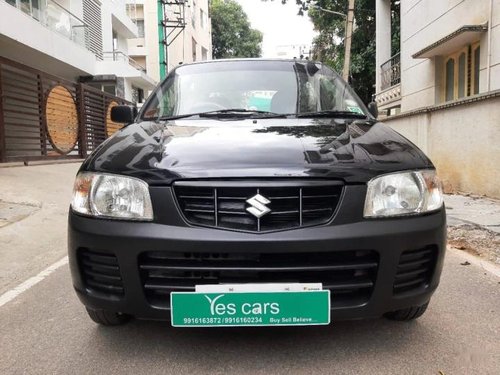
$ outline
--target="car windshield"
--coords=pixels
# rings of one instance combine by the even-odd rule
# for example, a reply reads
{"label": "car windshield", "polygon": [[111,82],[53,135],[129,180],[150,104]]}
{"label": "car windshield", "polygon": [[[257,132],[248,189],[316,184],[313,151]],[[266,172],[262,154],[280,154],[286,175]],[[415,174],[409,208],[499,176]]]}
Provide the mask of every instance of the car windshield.
{"label": "car windshield", "polygon": [[143,119],[157,119],[219,111],[227,115],[227,110],[234,112],[254,111],[255,115],[275,114],[298,115],[330,111],[367,116],[366,108],[357,96],[338,74],[322,64],[306,61],[248,61],[232,61],[214,62],[182,66],[173,71],[153,94],[146,104],[141,115]]}

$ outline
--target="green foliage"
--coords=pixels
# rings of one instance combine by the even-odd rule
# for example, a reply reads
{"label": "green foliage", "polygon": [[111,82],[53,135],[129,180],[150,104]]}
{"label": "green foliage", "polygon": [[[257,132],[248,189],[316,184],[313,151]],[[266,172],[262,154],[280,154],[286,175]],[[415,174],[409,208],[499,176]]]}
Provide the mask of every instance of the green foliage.
{"label": "green foliage", "polygon": [[[365,103],[369,102],[374,92],[375,76],[375,0],[355,0],[355,29],[352,37],[350,73],[351,79],[351,85]],[[345,49],[344,44],[346,23],[345,18],[315,9],[310,7],[309,15],[314,25],[315,29],[319,33],[313,42],[313,57],[328,64],[338,72],[342,73]],[[348,5],[348,0],[320,0],[315,3],[322,8],[346,14]]]}
{"label": "green foliage", "polygon": [[246,14],[241,6],[235,0],[211,0],[212,35],[213,55],[214,59],[239,57],[243,58],[256,57],[260,57],[262,53],[261,45],[263,36],[261,32],[250,27],[250,23]]}
{"label": "green foliage", "polygon": [[391,56],[393,56],[400,52],[400,0],[391,0],[392,19],[391,32],[392,41],[391,52]]}
{"label": "green foliage", "polygon": [[[345,49],[344,45],[346,22],[344,17],[328,13],[314,8],[314,5],[333,11],[347,14],[348,0],[295,0],[300,14],[308,14],[311,19],[318,34],[313,43],[313,58],[325,63],[341,74],[343,69]],[[353,33],[351,51],[351,65],[350,69],[351,85],[365,103],[369,102],[374,92],[375,78],[375,56],[376,52],[375,41],[375,0],[355,0],[355,29]],[[400,38],[400,25],[399,14],[400,0],[391,0],[393,13],[392,30],[392,49],[393,55],[399,52]],[[281,0],[284,4],[288,0]]]}

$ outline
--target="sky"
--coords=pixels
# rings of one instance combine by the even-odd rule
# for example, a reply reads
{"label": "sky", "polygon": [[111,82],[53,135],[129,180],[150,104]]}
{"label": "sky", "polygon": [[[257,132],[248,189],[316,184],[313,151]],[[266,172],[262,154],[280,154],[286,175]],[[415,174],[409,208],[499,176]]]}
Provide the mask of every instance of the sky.
{"label": "sky", "polygon": [[[248,17],[253,28],[260,30],[264,34],[263,45],[263,57],[282,57],[278,53],[283,51],[287,48],[281,46],[298,45],[311,45],[315,34],[312,23],[306,13],[304,16],[298,16],[298,7],[294,0],[290,0],[287,4],[283,5],[280,0],[269,1],[265,2],[260,0],[235,0],[241,4]],[[286,57],[295,57],[290,55]]]}

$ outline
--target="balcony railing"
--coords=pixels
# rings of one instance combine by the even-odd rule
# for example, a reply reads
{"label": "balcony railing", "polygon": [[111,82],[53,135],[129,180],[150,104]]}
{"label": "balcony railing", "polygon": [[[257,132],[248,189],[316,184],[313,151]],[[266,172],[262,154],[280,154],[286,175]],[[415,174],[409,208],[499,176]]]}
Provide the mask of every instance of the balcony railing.
{"label": "balcony railing", "polygon": [[7,0],[5,1],[9,4],[16,7],[50,29],[64,36],[85,48],[85,29],[89,26],[75,15],[53,0],[47,0],[38,2]]}
{"label": "balcony railing", "polygon": [[115,50],[116,51],[108,52],[103,52],[103,60],[106,61],[112,60],[113,61],[121,61],[125,62],[134,68],[145,73],[146,72],[146,68],[141,65],[129,56],[121,51]]}
{"label": "balcony railing", "polygon": [[381,91],[385,90],[400,83],[401,71],[400,54],[398,53],[392,57],[386,62],[381,65]]}

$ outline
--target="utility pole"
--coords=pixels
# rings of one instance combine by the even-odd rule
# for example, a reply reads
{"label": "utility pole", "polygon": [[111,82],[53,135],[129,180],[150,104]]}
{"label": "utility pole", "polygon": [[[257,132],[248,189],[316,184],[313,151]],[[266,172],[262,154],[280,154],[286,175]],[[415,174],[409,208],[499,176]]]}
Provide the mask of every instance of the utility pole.
{"label": "utility pole", "polygon": [[162,80],[166,77],[167,73],[167,44],[165,38],[166,37],[165,33],[165,29],[164,18],[166,13],[165,8],[165,4],[163,0],[157,0],[157,16],[158,26],[159,48],[159,72],[160,80]]}
{"label": "utility pole", "polygon": [[324,12],[341,16],[346,19],[346,26],[345,28],[346,32],[346,36],[344,41],[345,45],[344,65],[343,72],[343,78],[347,83],[349,78],[351,59],[351,47],[352,37],[354,25],[354,6],[355,0],[349,0],[348,10],[348,14],[345,14],[327,9],[322,8],[317,5],[313,5],[313,8],[317,9]]}
{"label": "utility pole", "polygon": [[351,46],[353,30],[354,16],[354,6],[355,0],[349,0],[349,6],[347,15],[346,26],[345,52],[344,58],[343,79],[348,82],[350,70],[351,58]]}

